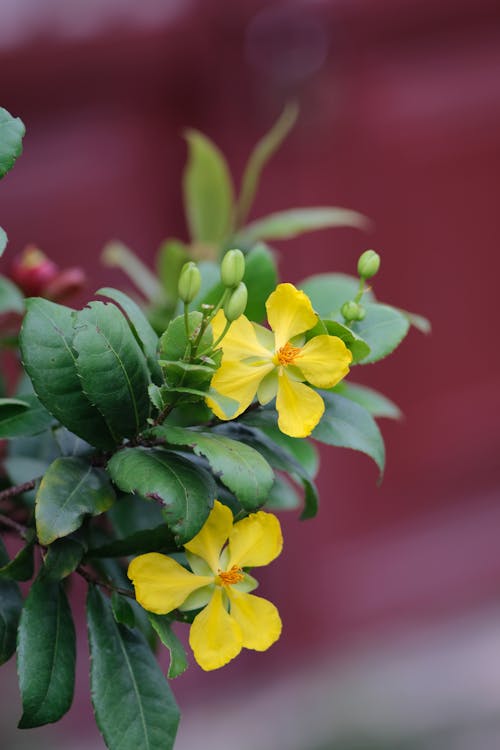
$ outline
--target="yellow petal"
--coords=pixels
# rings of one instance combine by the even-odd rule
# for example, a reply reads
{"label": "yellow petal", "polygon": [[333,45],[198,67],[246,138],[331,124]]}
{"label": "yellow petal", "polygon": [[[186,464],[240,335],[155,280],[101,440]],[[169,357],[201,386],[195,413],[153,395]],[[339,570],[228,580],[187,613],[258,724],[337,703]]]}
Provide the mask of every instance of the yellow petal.
{"label": "yellow petal", "polygon": [[320,335],[313,338],[302,347],[300,353],[294,360],[294,365],[299,367],[305,379],[317,387],[324,388],[330,388],[337,384],[349,371],[349,365],[352,360],[352,354],[340,338],[327,335]]}
{"label": "yellow petal", "polygon": [[238,409],[229,416],[224,413],[213,399],[207,397],[206,402],[219,419],[233,419],[244,411],[254,399],[260,383],[265,376],[275,367],[271,361],[263,363],[249,364],[239,361],[223,361],[222,365],[216,372],[211,382],[211,386],[222,395],[231,398],[239,403]]}
{"label": "yellow petal", "polygon": [[134,584],[137,602],[145,609],[158,614],[166,614],[181,605],[193,591],[213,582],[213,576],[198,576],[191,573],[170,557],[157,553],[149,553],[136,557],[129,565],[127,574]]}
{"label": "yellow petal", "polygon": [[201,530],[194,538],[184,545],[185,549],[206,561],[216,576],[219,568],[219,559],[222,549],[228,538],[232,529],[233,523],[233,514],[229,508],[216,500],[214,506]]}
{"label": "yellow petal", "polygon": [[284,283],[277,286],[275,290],[269,297],[266,303],[267,315],[270,326],[275,334],[275,347],[276,351],[282,347],[294,337],[314,327],[317,321],[317,316],[314,312],[310,300],[304,292],[295,288],[292,284]]}
{"label": "yellow petal", "polygon": [[260,597],[250,594],[237,591],[233,587],[229,587],[227,592],[230,602],[230,609],[231,615],[240,626],[243,638],[243,647],[260,651],[265,651],[279,638],[282,628],[282,623],[277,608],[270,602]]}
{"label": "yellow petal", "polygon": [[229,557],[226,569],[230,569],[234,565],[241,567],[253,567],[267,565],[280,554],[283,544],[283,539],[279,520],[272,514],[263,511],[259,511],[238,522],[234,525],[229,538]]}
{"label": "yellow petal", "polygon": [[190,629],[189,642],[197,662],[202,668],[207,671],[216,669],[223,666],[240,653],[242,646],[242,635],[241,628],[235,620],[226,610],[223,604],[222,591],[217,587],[209,604],[195,618]]}
{"label": "yellow petal", "polygon": [[319,422],[324,411],[324,403],[321,397],[313,390],[302,383],[291,380],[284,372],[279,378],[276,406],[278,413],[278,427],[284,433],[292,437],[305,437],[309,435]]}
{"label": "yellow petal", "polygon": [[[270,358],[273,354],[273,338],[271,332],[261,326],[251,323],[243,314],[231,324],[228,332],[224,337],[220,345],[223,350],[223,359],[228,360],[241,360],[249,357]],[[215,339],[221,335],[226,323],[225,314],[220,310],[214,317],[211,323]],[[267,349],[263,342],[269,343]]]}

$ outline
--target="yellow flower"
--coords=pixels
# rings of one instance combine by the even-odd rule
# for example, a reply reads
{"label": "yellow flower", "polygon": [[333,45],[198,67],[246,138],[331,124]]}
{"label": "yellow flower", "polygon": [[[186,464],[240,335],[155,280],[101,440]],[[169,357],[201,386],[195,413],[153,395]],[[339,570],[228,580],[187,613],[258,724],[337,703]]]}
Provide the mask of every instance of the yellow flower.
{"label": "yellow flower", "polygon": [[[306,294],[287,282],[278,286],[266,302],[267,316],[271,331],[242,316],[232,323],[222,343],[223,355],[221,365],[210,383],[217,392],[238,402],[238,409],[228,416],[212,398],[207,398],[207,404],[221,420],[233,419],[247,409],[256,395],[261,404],[266,404],[275,397],[278,414],[278,425],[281,431],[293,437],[307,437],[319,422],[324,411],[324,403],[319,394],[302,381],[306,381],[319,388],[332,388],[348,373],[352,355],[340,338],[328,335],[318,335],[306,342],[303,334],[315,326],[318,319]],[[222,312],[218,312],[212,323],[215,339],[223,332],[226,321]]]}
{"label": "yellow flower", "polygon": [[146,610],[159,614],[166,614],[177,608],[181,610],[204,609],[194,618],[190,631],[189,642],[197,662],[205,671],[217,669],[238,655],[243,648],[265,651],[280,637],[282,624],[276,607],[265,599],[250,594],[259,584],[243,568],[267,565],[280,554],[283,542],[279,521],[273,514],[259,511],[234,524],[231,509],[216,501],[202,530],[184,546],[192,573],[170,557],[157,553],[149,553],[138,556],[129,565],[128,576],[134,584],[137,602]]}

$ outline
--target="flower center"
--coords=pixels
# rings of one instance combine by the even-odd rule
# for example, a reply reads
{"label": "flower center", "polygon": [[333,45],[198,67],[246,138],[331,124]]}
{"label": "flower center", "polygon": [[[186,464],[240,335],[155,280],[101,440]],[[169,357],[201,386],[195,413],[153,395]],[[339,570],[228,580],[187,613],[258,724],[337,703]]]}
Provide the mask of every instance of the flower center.
{"label": "flower center", "polygon": [[301,351],[301,349],[290,344],[288,341],[285,345],[278,350],[276,355],[279,365],[286,366],[292,363]]}
{"label": "flower center", "polygon": [[218,571],[218,577],[221,583],[225,586],[235,584],[243,580],[244,576],[241,568],[234,564],[229,571]]}

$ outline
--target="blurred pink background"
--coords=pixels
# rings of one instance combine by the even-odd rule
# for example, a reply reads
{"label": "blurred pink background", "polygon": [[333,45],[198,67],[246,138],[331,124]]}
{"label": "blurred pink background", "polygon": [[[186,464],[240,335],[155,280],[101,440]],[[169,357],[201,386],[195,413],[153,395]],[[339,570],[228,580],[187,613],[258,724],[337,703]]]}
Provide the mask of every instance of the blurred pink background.
{"label": "blurred pink background", "polygon": [[[337,205],[358,210],[374,219],[376,230],[368,236],[353,230],[328,230],[277,245],[282,278],[295,282],[320,271],[354,272],[358,254],[369,246],[379,250],[384,261],[374,287],[379,299],[429,316],[434,328],[430,338],[413,331],[394,356],[376,365],[356,368],[351,379],[379,389],[397,402],[406,416],[402,423],[382,422],[389,460],[382,487],[376,487],[376,469],[365,456],[340,449],[324,450],[319,483],[322,505],[318,519],[301,524],[296,513],[282,515],[286,551],[260,578],[262,594],[278,604],[285,624],[282,638],[266,655],[246,652],[221,672],[205,674],[195,666],[172,684],[184,714],[178,749],[343,750],[492,750],[500,746],[500,534],[499,389],[500,354],[493,321],[498,320],[500,125],[500,6],[494,1],[310,0],[277,3],[254,0],[96,0],[68,4],[58,0],[2,0],[0,7],[0,103],[27,125],[24,154],[0,188],[1,220],[11,239],[0,268],[31,241],[62,265],[82,265],[92,280],[79,301],[83,304],[102,283],[127,286],[124,276],[99,264],[102,246],[113,237],[124,241],[151,264],[161,241],[168,236],[186,237],[179,185],[186,152],[182,129],[195,126],[214,139],[228,158],[237,182],[252,145],[270,127],[291,95],[299,99],[302,113],[293,132],[266,170],[252,217],[291,206]],[[15,729],[20,711],[12,661],[2,669],[1,747],[17,750],[40,740],[55,750],[104,748],[90,714],[82,591],[78,587],[72,602],[82,633],[77,693],[72,710],[58,726],[20,732]]]}

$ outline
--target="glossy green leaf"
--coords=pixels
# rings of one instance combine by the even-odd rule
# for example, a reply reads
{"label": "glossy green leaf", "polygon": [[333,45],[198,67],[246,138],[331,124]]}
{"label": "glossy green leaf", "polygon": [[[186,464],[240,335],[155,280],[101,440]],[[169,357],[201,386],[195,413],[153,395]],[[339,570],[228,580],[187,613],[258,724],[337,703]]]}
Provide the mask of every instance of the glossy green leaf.
{"label": "glossy green leaf", "polygon": [[0,439],[36,435],[47,430],[53,422],[53,418],[49,412],[42,406],[36,396],[28,395],[21,399],[0,399]]}
{"label": "glossy green leaf", "polygon": [[179,721],[179,711],[168,684],[143,636],[137,631],[116,623],[109,602],[96,588],[91,587],[87,599],[87,616],[89,641],[91,656],[91,693],[97,724],[109,750],[172,750]]}
{"label": "glossy green leaf", "polygon": [[76,365],[83,389],[88,398],[98,409],[103,416],[110,431],[118,439],[124,437],[134,437],[145,426],[149,413],[150,404],[148,393],[150,378],[146,360],[125,318],[115,305],[92,301],[88,307],[77,313],[75,324],[76,332],[72,343],[78,354]]}
{"label": "glossy green leaf", "polygon": [[160,505],[149,501],[137,494],[119,494],[117,501],[109,511],[107,517],[111,522],[118,540],[127,538],[139,531],[154,529],[165,523],[162,509]]}
{"label": "glossy green leaf", "polygon": [[304,509],[301,516],[302,520],[316,516],[319,500],[317,490],[311,477],[305,469],[288,449],[276,443],[261,430],[253,426],[247,425],[241,421],[237,423],[229,423],[218,425],[212,432],[223,434],[235,440],[240,441],[252,447],[260,453],[273,468],[288,473],[295,478],[302,484],[304,491]]}
{"label": "glossy green leaf", "polygon": [[0,257],[1,257],[7,245],[8,240],[7,235],[3,228],[1,226],[0,228]]}
{"label": "glossy green leaf", "polygon": [[393,307],[380,304],[365,304],[366,316],[364,320],[353,324],[353,331],[368,343],[370,350],[370,354],[362,360],[361,364],[373,363],[383,358],[392,352],[401,342],[409,331],[409,319]]}
{"label": "glossy green leaf", "polygon": [[385,451],[383,438],[375,421],[369,412],[361,406],[335,393],[322,391],[321,395],[325,403],[325,412],[319,424],[312,433],[312,438],[329,445],[354,449],[363,452],[374,460],[378,467],[382,476],[385,463]]}
{"label": "glossy green leaf", "polygon": [[276,475],[274,483],[269,494],[268,500],[265,506],[265,510],[274,511],[293,510],[299,507],[302,501],[292,483],[282,476]]}
{"label": "glossy green leaf", "polygon": [[115,301],[122,309],[125,313],[127,317],[140,346],[146,357],[150,373],[154,382],[161,383],[163,380],[160,368],[157,361],[158,337],[139,305],[127,295],[119,290],[108,287],[97,290],[96,294],[107,297]]}
{"label": "glossy green leaf", "polygon": [[[88,558],[123,557],[151,552],[162,552],[166,553],[178,551],[178,546],[175,541],[173,534],[164,521],[162,524],[154,528],[140,530],[135,532],[124,538],[113,541],[95,548],[90,549],[87,554]],[[147,505],[143,499],[143,505]]]}
{"label": "glossy green leaf", "polygon": [[403,416],[397,405],[385,396],[371,388],[361,385],[348,382],[342,382],[337,385],[334,390],[341,395],[358,404],[367,410],[373,417],[378,418],[387,417],[385,418],[399,419]]}
{"label": "glossy green leaf", "polygon": [[230,231],[233,206],[233,190],[227,164],[221,152],[206,136],[195,130],[189,130],[186,134],[189,152],[188,161],[183,178],[184,207],[192,241],[207,243],[221,243]]}
{"label": "glossy green leaf", "polygon": [[125,625],[130,628],[135,627],[135,614],[133,609],[127,598],[123,596],[115,591],[113,591],[111,598],[111,605],[114,618],[116,622]]}
{"label": "glossy green leaf", "polygon": [[33,577],[34,571],[34,554],[35,536],[34,532],[29,530],[25,546],[21,548],[14,558],[0,567],[0,579],[5,580],[27,581]]}
{"label": "glossy green leaf", "polygon": [[173,532],[178,543],[184,543],[196,535],[207,518],[216,495],[215,484],[209,472],[183,457],[161,449],[125,448],[114,455],[108,463],[107,469],[115,484],[124,492],[137,492],[162,504],[168,525]]}
{"label": "glossy green leaf", "polygon": [[[321,274],[309,277],[298,285],[309,297],[316,312],[323,318],[332,318],[340,314],[340,309],[345,302],[354,299],[359,290],[359,279],[345,274],[337,273]],[[374,300],[372,291],[367,291],[363,296],[363,304]]]}
{"label": "glossy green leaf", "polygon": [[317,474],[319,469],[319,459],[318,450],[312,442],[306,439],[291,437],[282,432],[277,425],[277,417],[275,409],[262,409],[248,412],[244,417],[245,424],[251,425],[257,427],[269,437],[274,442],[293,455],[297,462],[300,464],[310,477],[314,478]]}
{"label": "glossy green leaf", "polygon": [[74,686],[76,650],[75,639],[75,630],[69,605],[62,585],[40,577],[33,585],[27,598],[20,618],[18,638],[18,669],[19,683],[23,707],[23,714],[18,728],[30,728],[57,721],[67,712],[72,703]]}
{"label": "glossy green leaf", "polygon": [[22,154],[22,140],[25,134],[25,126],[19,117],[15,118],[6,110],[0,107],[0,180],[11,169],[15,161]]}
{"label": "glossy green leaf", "polygon": [[110,508],[115,499],[115,494],[104,471],[93,467],[83,459],[74,457],[65,457],[54,460],[41,481],[36,497],[35,514],[38,537],[42,544],[48,545],[58,538],[66,536],[78,528],[87,514],[97,515]]}
{"label": "glossy green leaf", "polygon": [[84,546],[77,540],[69,537],[70,538],[58,539],[51,543],[48,547],[44,562],[44,576],[56,581],[64,579],[72,573],[79,565],[83,557],[85,550]]}
{"label": "glossy green leaf", "polygon": [[[0,580],[0,665],[8,661],[16,649],[16,640],[18,624],[23,604],[23,600],[18,586],[15,582],[6,580]],[[9,563],[9,559],[1,538],[0,540],[0,565],[4,566]]]}
{"label": "glossy green leaf", "polygon": [[265,502],[274,478],[272,470],[266,460],[254,449],[242,443],[212,432],[202,432],[176,427],[169,427],[163,426],[154,428],[151,432],[156,438],[164,439],[168,443],[172,445],[190,446],[196,455],[205,457],[208,461],[213,472],[220,480],[226,486],[233,492],[245,510],[250,511],[257,509]]}
{"label": "glossy green leaf", "polygon": [[14,312],[15,313],[23,314],[25,309],[25,303],[24,298],[17,286],[4,276],[0,276],[0,313]]}
{"label": "glossy green leaf", "polygon": [[[178,316],[172,320],[164,333],[160,338],[159,347],[160,359],[170,361],[181,360],[185,354],[189,343],[185,325],[184,316]],[[189,335],[192,336],[198,331],[202,321],[202,314],[197,311],[191,311],[188,316]],[[210,326],[203,334],[199,347],[201,351],[210,347],[213,341],[213,336]]]}
{"label": "glossy green leaf", "polygon": [[172,679],[185,672],[188,666],[187,656],[184,647],[173,631],[171,618],[167,615],[159,615],[148,612],[150,622],[164,646],[168,648],[170,652],[170,663],[168,673],[168,677]]}
{"label": "glossy green leaf", "polygon": [[290,239],[304,233],[328,228],[349,227],[360,229],[367,229],[370,225],[369,220],[358,212],[338,207],[316,207],[312,208],[298,208],[277,212],[257,220],[243,228],[240,233],[245,242],[269,241]]}
{"label": "glossy green leaf", "polygon": [[358,363],[364,360],[370,353],[370,347],[355,331],[343,324],[332,320],[322,320],[326,328],[328,335],[339,337],[351,352],[353,356],[352,364]]}
{"label": "glossy green leaf", "polygon": [[23,363],[39,399],[49,412],[70,430],[91,444],[104,449],[112,447],[115,442],[102,416],[84,393],[76,366],[76,356],[72,344],[74,332],[73,327],[73,310],[41,298],[32,298],[27,301],[27,311],[20,334],[20,341]]}
{"label": "glossy green leaf", "polygon": [[238,226],[242,225],[249,214],[259,183],[262,170],[268,161],[278,149],[294,125],[298,115],[298,107],[296,102],[289,102],[285,107],[280,117],[266,135],[261,138],[254,148],[245,167],[236,212]]}

